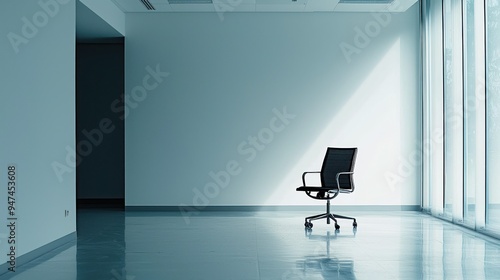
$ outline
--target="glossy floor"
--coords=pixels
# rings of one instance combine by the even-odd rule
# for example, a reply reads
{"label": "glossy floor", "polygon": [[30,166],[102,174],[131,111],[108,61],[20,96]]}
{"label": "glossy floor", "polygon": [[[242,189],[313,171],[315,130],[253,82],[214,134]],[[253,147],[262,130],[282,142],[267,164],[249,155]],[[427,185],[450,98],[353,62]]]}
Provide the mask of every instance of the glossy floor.
{"label": "glossy floor", "polygon": [[369,279],[500,279],[500,242],[418,212],[352,212],[358,219],[358,229],[354,233],[350,221],[340,220],[341,230],[337,232],[323,220],[315,222],[312,231],[304,231],[303,216],[315,213],[303,212],[214,212],[184,217],[178,213],[148,212],[127,212],[108,210],[80,210],[78,216],[78,240],[24,266],[20,271],[11,274],[5,279],[124,280],[184,279]]}

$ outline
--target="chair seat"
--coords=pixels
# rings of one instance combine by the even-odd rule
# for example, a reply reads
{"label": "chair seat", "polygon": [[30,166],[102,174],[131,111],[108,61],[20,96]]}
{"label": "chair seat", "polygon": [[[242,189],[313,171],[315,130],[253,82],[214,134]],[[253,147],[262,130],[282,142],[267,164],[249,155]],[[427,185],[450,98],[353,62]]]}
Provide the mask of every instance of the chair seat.
{"label": "chair seat", "polygon": [[326,192],[331,190],[335,190],[338,188],[334,187],[317,187],[301,186],[296,189],[296,191],[315,191],[313,192],[320,191],[326,191]]}

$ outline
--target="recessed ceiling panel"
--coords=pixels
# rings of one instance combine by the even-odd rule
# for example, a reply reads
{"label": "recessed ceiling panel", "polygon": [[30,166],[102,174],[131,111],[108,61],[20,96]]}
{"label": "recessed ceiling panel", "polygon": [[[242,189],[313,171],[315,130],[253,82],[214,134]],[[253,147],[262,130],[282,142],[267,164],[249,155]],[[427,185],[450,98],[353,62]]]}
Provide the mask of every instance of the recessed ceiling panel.
{"label": "recessed ceiling panel", "polygon": [[169,3],[153,3],[150,1],[153,5],[155,8],[157,13],[158,12],[173,12],[173,10]]}

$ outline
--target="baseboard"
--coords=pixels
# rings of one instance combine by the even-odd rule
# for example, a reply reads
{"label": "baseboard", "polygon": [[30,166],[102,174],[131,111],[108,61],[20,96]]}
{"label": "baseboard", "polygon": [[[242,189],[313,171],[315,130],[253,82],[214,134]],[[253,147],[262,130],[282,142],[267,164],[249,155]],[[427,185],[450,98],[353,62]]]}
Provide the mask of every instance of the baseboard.
{"label": "baseboard", "polygon": [[10,267],[9,263],[5,263],[0,265],[0,276],[2,277],[7,276],[11,273],[13,277],[18,273],[23,271],[25,268],[29,267],[29,262],[43,255],[50,255],[51,252],[55,254],[59,253],[59,251],[55,251],[55,249],[59,249],[65,245],[72,246],[76,244],[77,235],[75,230],[75,232],[69,234],[36,249],[20,256],[16,258],[16,272],[12,272],[7,269]]}
{"label": "baseboard", "polygon": [[[154,211],[177,212],[181,211],[185,212],[189,211],[206,212],[248,212],[271,211],[322,211],[326,207],[323,205],[304,205],[296,206],[288,205],[266,206],[242,205],[244,206],[207,206],[203,207],[191,206],[125,206],[125,211]],[[332,211],[421,211],[421,205],[332,205],[331,207]]]}

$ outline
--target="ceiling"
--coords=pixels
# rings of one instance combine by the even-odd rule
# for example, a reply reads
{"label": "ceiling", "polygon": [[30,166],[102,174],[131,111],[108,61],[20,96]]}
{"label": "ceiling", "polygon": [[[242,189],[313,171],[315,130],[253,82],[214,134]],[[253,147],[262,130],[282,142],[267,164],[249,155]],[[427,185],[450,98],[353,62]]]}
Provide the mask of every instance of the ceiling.
{"label": "ceiling", "polygon": [[84,4],[83,5],[80,1],[76,1],[76,36],[77,42],[83,43],[86,42],[92,42],[96,41],[103,42],[113,42],[122,40],[123,35],[122,35],[107,23],[107,22],[97,15]]}
{"label": "ceiling", "polygon": [[[125,13],[134,13],[147,12],[151,13],[160,12],[218,12],[216,13],[227,12],[374,12],[378,11],[403,12],[419,0],[110,0]],[[146,8],[149,4],[150,9]]]}
{"label": "ceiling", "polygon": [[[212,12],[216,13],[237,12],[378,12],[404,12],[419,0],[94,0],[97,1],[107,1],[114,4],[124,13],[164,13],[187,12]],[[77,14],[76,33],[78,42],[123,42],[123,36],[84,4],[77,0]],[[155,10],[148,10],[146,5],[152,5]]]}

